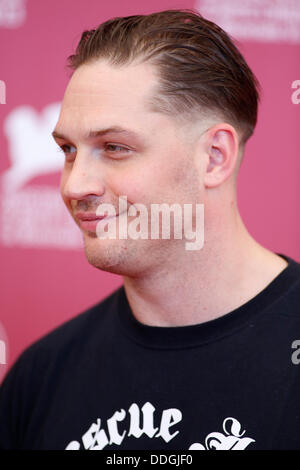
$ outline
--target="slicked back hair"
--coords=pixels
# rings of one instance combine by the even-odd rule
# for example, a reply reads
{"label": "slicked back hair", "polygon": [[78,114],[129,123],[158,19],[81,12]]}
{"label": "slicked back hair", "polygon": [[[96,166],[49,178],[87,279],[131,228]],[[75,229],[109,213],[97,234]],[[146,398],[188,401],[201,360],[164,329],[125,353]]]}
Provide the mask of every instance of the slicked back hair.
{"label": "slicked back hair", "polygon": [[210,113],[221,117],[234,126],[239,133],[241,146],[245,143],[253,133],[257,119],[260,84],[228,34],[214,23],[202,17],[200,13],[192,9],[158,11],[147,15],[136,15],[109,19],[96,28],[83,32],[75,53],[68,57],[68,66],[74,71],[83,64],[87,64],[99,59],[105,59],[110,65],[121,66],[146,62],[155,66],[158,73],[158,86],[150,102],[151,110],[163,113],[170,116],[183,116],[194,120],[197,113],[205,116]]}

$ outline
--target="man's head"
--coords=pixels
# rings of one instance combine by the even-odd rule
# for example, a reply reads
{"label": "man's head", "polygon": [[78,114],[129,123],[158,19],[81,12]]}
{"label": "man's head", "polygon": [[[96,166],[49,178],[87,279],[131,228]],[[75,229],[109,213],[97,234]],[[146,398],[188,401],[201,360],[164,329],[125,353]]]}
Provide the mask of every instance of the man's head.
{"label": "man's head", "polygon": [[[95,213],[99,204],[110,203],[118,210],[118,198],[125,195],[129,206],[141,203],[150,209],[151,203],[166,204],[204,203],[206,212],[206,225],[217,212],[213,206],[225,204],[233,197],[235,179],[244,144],[252,133],[256,122],[258,94],[256,80],[240,54],[225,33],[217,26],[191,11],[169,10],[148,15],[113,19],[101,24],[98,29],[83,33],[75,55],[68,59],[74,71],[65,94],[61,112],[54,136],[67,155],[61,182],[61,190],[64,201],[77,222],[83,230],[86,253],[90,262],[99,268],[121,274],[135,275],[144,273],[156,265],[177,256],[176,247],[182,245],[182,240],[100,240],[80,219],[80,213]],[[117,216],[117,226],[122,220]]]}

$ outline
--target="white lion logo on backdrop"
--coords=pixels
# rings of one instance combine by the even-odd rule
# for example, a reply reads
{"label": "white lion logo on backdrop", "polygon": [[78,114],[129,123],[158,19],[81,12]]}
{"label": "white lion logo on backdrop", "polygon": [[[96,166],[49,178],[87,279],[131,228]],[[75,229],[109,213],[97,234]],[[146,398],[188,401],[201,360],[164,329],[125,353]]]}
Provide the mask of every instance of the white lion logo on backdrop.
{"label": "white lion logo on backdrop", "polygon": [[60,103],[50,103],[39,114],[32,106],[24,106],[18,107],[11,111],[4,122],[4,132],[8,140],[8,152],[11,165],[2,175],[1,216],[2,222],[0,226],[2,243],[9,246],[16,245],[20,246],[41,247],[81,248],[82,244],[80,232],[75,226],[68,214],[61,199],[57,186],[43,183],[31,182],[35,177],[61,171],[64,163],[64,157],[59,151],[51,135],[59,116]]}
{"label": "white lion logo on backdrop", "polygon": [[31,106],[26,106],[18,107],[9,114],[4,123],[4,132],[8,138],[9,146],[9,155],[12,165],[3,175],[4,192],[9,192],[17,190],[33,178],[39,175],[60,171],[62,167],[63,161],[62,157],[57,150],[57,146],[51,137],[51,133],[57,121],[60,108],[60,103],[54,103],[46,106],[40,116]]}

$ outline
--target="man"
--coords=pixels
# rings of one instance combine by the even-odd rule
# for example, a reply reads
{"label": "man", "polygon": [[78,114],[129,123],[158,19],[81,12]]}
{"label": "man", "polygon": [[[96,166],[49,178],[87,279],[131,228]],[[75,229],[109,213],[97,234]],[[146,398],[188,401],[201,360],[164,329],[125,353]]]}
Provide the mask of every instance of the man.
{"label": "man", "polygon": [[[113,19],[83,34],[75,54],[69,60],[74,72],[67,87],[53,136],[66,156],[61,182],[61,194],[68,209],[82,232],[87,260],[98,269],[122,275],[125,285],[97,305],[51,332],[24,352],[6,377],[0,396],[0,441],[2,448],[115,450],[138,449],[269,449],[300,448],[299,372],[292,358],[292,343],[300,334],[300,264],[286,255],[273,253],[256,242],[248,232],[239,215],[236,198],[236,181],[246,142],[253,132],[257,118],[258,83],[242,56],[222,29],[191,10],[168,10],[147,15]],[[175,237],[175,227],[166,238],[120,236],[120,230],[138,218],[134,208],[143,205],[149,215],[154,204],[204,206],[204,242],[200,249],[187,250],[185,237]],[[105,226],[114,222],[116,237],[105,237]],[[194,229],[198,219],[193,212],[189,220]],[[112,214],[101,210],[108,207],[116,209]],[[126,204],[120,207],[120,198],[125,196]]]}

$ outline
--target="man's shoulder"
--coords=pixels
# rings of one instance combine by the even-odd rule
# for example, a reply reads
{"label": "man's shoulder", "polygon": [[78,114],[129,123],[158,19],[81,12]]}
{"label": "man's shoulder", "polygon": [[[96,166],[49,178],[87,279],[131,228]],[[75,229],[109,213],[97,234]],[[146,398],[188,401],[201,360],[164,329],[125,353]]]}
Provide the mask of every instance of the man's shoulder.
{"label": "man's shoulder", "polygon": [[102,300],[83,311],[79,313],[74,317],[66,321],[53,329],[43,336],[36,340],[21,353],[15,363],[36,361],[36,358],[54,361],[57,356],[69,355],[70,351],[82,348],[82,345],[92,342],[95,336],[107,335],[107,330],[111,328],[113,317],[116,315],[117,309],[118,296],[122,286],[108,295]]}

